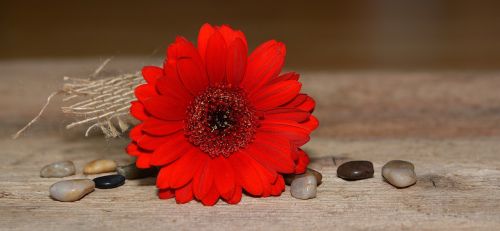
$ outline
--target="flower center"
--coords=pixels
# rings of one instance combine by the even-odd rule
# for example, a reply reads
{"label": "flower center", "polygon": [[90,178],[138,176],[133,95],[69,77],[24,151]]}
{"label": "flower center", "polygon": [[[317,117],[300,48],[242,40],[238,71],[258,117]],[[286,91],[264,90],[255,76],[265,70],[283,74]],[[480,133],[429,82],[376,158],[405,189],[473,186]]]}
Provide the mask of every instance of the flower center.
{"label": "flower center", "polygon": [[222,155],[226,157],[230,156],[233,152],[245,147],[253,140],[255,132],[258,126],[258,119],[253,108],[248,101],[244,92],[240,89],[222,86],[210,87],[201,94],[195,97],[187,109],[187,115],[185,131],[189,141],[213,158]]}

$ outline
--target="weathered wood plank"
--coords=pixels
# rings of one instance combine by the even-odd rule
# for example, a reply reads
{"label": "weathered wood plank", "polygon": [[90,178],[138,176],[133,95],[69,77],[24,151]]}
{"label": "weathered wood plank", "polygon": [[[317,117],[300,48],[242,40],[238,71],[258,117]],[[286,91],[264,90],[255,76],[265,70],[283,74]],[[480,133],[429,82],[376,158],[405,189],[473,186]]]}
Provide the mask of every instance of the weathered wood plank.
{"label": "weathered wood plank", "polygon": [[[0,73],[2,77],[0,107],[0,148],[0,230],[87,230],[92,229],[123,230],[134,229],[147,230],[192,229],[291,230],[495,230],[500,226],[500,96],[498,90],[500,79],[496,73],[398,72],[303,73],[304,89],[317,99],[318,105],[316,113],[322,124],[306,148],[314,159],[311,166],[323,173],[324,178],[316,199],[304,201],[291,198],[288,188],[281,197],[259,199],[245,196],[239,205],[230,206],[222,202],[213,207],[203,207],[200,203],[192,202],[186,205],[178,205],[172,200],[160,201],[155,194],[154,179],[129,181],[122,187],[109,190],[97,190],[76,203],[60,203],[48,198],[48,187],[58,179],[38,178],[40,168],[48,163],[61,160],[74,160],[79,170],[78,175],[69,178],[84,177],[80,170],[86,162],[103,157],[115,159],[123,165],[132,161],[123,151],[128,139],[104,140],[100,137],[82,138],[81,131],[64,131],[60,122],[71,122],[58,112],[59,103],[55,102],[43,119],[20,140],[10,140],[8,136],[30,119],[36,113],[48,94],[59,86],[62,75],[81,76],[99,64],[99,60],[69,60],[65,61],[28,61],[0,62]],[[381,165],[392,159],[409,160],[415,164],[418,177],[418,184],[406,189],[396,189],[383,181],[380,175]],[[373,161],[375,168],[375,178],[354,182],[347,182],[335,177],[338,164],[351,159],[363,159]],[[151,64],[155,61],[139,58],[117,60],[108,71],[136,71],[143,62]]]}

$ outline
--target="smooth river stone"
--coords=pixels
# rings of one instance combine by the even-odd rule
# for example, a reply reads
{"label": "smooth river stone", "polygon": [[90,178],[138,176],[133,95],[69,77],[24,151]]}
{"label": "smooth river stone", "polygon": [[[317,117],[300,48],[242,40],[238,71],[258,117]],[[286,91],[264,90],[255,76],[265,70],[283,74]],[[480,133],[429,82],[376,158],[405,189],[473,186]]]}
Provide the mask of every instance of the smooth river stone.
{"label": "smooth river stone", "polygon": [[133,163],[125,166],[121,166],[117,167],[117,173],[123,176],[127,179],[137,179],[144,178],[156,175],[158,171],[157,168],[151,168],[143,169],[137,168],[135,163]]}
{"label": "smooth river stone", "polygon": [[125,180],[125,178],[124,176],[115,174],[116,175],[109,175],[98,177],[94,179],[93,180],[95,184],[95,187],[101,189],[109,189],[118,187],[124,184]]}
{"label": "smooth river stone", "polygon": [[112,172],[116,170],[117,166],[116,162],[112,160],[105,159],[101,159],[99,160],[95,160],[88,163],[84,168],[84,174],[96,174],[101,173]]}
{"label": "smooth river stone", "polygon": [[345,180],[351,181],[364,179],[371,178],[373,177],[374,171],[373,164],[369,161],[350,161],[344,163],[338,167],[337,172],[337,176]]}
{"label": "smooth river stone", "polygon": [[308,199],[315,198],[317,193],[317,181],[315,176],[311,174],[307,174],[297,175],[291,184],[291,191],[290,189],[291,194],[294,198],[306,200]]}
{"label": "smooth river stone", "polygon": [[52,163],[43,167],[40,172],[40,177],[49,178],[60,178],[68,176],[73,175],[76,173],[76,169],[74,163],[71,161],[60,161],[62,162],[58,162]]}
{"label": "smooth river stone", "polygon": [[310,174],[314,175],[319,186],[322,182],[322,174],[319,172],[313,169],[308,168],[304,174],[290,174],[284,175],[285,184],[287,185],[291,185],[291,184],[295,178],[299,176],[303,176],[305,174]]}
{"label": "smooth river stone", "polygon": [[400,160],[392,160],[385,164],[382,169],[382,175],[387,182],[394,186],[398,188],[403,188],[408,187],[416,183],[416,175],[413,164],[409,162]]}
{"label": "smooth river stone", "polygon": [[95,187],[94,181],[87,179],[76,179],[70,180],[60,181],[52,185],[49,190],[51,198],[59,201],[66,202],[70,202],[79,200],[89,193],[93,191]]}

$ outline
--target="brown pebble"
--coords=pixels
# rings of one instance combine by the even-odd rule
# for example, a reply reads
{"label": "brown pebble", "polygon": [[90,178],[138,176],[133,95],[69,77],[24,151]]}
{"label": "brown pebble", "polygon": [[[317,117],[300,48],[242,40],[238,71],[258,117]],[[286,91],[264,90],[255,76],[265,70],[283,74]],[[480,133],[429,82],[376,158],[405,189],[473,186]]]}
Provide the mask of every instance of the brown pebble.
{"label": "brown pebble", "polygon": [[374,173],[373,164],[369,161],[350,161],[344,163],[338,167],[337,172],[337,176],[342,179],[350,181],[359,180],[370,178],[372,178]]}
{"label": "brown pebble", "polygon": [[85,165],[84,170],[84,174],[94,174],[110,172],[116,171],[117,165],[115,161],[107,159],[98,159],[100,160],[96,160],[92,161]]}

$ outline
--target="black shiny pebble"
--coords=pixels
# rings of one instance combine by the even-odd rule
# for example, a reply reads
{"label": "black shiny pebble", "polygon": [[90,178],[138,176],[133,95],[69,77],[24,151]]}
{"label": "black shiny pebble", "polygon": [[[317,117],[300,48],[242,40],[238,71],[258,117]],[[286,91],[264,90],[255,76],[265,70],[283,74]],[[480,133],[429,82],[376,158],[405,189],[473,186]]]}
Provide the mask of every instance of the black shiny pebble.
{"label": "black shiny pebble", "polygon": [[374,170],[373,165],[370,161],[350,161],[344,163],[338,167],[337,172],[337,176],[345,180],[353,181],[356,180],[360,180],[370,178],[372,178],[374,174]]}
{"label": "black shiny pebble", "polygon": [[93,180],[95,184],[95,187],[101,189],[106,189],[115,188],[120,186],[124,184],[125,180],[125,177],[121,175],[116,175],[109,175],[98,177],[94,179]]}

